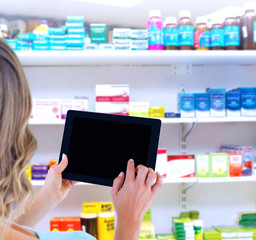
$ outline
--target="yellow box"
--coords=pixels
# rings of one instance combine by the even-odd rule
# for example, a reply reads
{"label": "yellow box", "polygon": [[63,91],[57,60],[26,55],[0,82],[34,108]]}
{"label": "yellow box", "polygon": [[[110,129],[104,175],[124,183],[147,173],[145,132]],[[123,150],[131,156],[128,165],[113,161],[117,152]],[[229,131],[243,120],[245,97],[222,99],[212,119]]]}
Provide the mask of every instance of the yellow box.
{"label": "yellow box", "polygon": [[101,202],[83,202],[83,213],[87,214],[90,213],[99,213],[101,210]]}
{"label": "yellow box", "polygon": [[113,203],[111,202],[101,202],[101,212],[113,212],[114,211],[113,207]]}
{"label": "yellow box", "polygon": [[164,107],[150,107],[149,110],[149,114],[150,118],[164,118],[165,116]]}

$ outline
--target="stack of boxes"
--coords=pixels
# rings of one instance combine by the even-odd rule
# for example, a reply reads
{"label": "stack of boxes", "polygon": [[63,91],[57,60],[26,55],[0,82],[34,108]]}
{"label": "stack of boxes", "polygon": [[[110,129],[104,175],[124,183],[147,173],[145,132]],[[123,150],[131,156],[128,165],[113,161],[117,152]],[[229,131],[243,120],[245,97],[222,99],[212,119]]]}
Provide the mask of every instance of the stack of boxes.
{"label": "stack of boxes", "polygon": [[14,50],[20,50],[24,51],[27,50],[31,50],[32,48],[33,41],[36,40],[37,36],[35,34],[31,33],[21,33],[23,34],[19,34],[18,37],[16,45],[16,49]]}
{"label": "stack of boxes", "polygon": [[133,29],[131,30],[130,30],[131,48],[131,50],[148,50],[148,31],[144,29]]}
{"label": "stack of boxes", "polygon": [[195,233],[193,223],[191,219],[189,218],[182,218],[178,217],[180,218],[173,218],[172,230],[175,235],[177,240],[195,240]]}
{"label": "stack of boxes", "polygon": [[49,39],[50,39],[49,42],[50,50],[66,50],[67,46],[67,41],[66,43],[67,38],[66,33],[66,29],[64,28],[50,28],[48,29]]}
{"label": "stack of boxes", "polygon": [[67,19],[66,23],[67,33],[67,50],[83,50],[84,48],[84,40],[86,36],[85,32],[84,23],[84,17],[82,16],[68,16]]}
{"label": "stack of boxes", "polygon": [[125,84],[115,84],[113,85],[96,85],[96,112],[107,113],[111,114],[124,115],[129,115],[128,109],[129,105],[129,85]]}
{"label": "stack of boxes", "polygon": [[49,166],[45,164],[33,164],[32,167],[32,180],[43,180],[45,179],[48,172],[48,168]]}
{"label": "stack of boxes", "polygon": [[114,50],[131,50],[130,30],[129,28],[128,28],[114,28],[113,31],[113,40]]}
{"label": "stack of boxes", "polygon": [[80,217],[54,217],[54,218],[50,220],[50,231],[55,232],[64,232],[77,231],[81,231],[81,226]]}
{"label": "stack of boxes", "polygon": [[151,209],[149,209],[143,218],[142,222],[141,229],[139,237],[139,239],[155,239],[155,229],[153,223],[152,225],[151,213]]}
{"label": "stack of boxes", "polygon": [[26,171],[27,177],[28,175],[29,180],[32,180],[32,169],[30,164],[29,166],[27,166]]}

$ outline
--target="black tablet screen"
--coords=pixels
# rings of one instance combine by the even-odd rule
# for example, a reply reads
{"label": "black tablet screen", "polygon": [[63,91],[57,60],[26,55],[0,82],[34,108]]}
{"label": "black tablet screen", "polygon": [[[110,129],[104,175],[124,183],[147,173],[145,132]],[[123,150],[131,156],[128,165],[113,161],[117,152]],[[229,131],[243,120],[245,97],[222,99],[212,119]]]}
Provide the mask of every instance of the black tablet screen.
{"label": "black tablet screen", "polygon": [[113,180],[121,171],[125,172],[128,159],[134,159],[136,166],[140,164],[146,165],[148,155],[152,126],[129,123],[115,122],[106,120],[86,119],[75,117],[74,120],[70,138],[70,142],[67,154],[69,158],[70,163],[65,171],[74,173],[75,174],[84,174],[88,176],[104,178]]}

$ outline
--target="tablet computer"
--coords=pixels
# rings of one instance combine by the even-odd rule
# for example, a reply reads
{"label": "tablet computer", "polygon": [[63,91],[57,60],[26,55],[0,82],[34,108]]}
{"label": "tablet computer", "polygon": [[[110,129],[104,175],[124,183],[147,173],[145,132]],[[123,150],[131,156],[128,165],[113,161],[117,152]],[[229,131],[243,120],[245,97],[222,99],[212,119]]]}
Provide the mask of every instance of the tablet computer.
{"label": "tablet computer", "polygon": [[128,160],[133,159],[136,166],[142,164],[155,170],[155,166],[161,125],[161,121],[158,119],[124,116],[92,112],[86,112],[70,110],[67,114],[60,153],[59,162],[61,161],[62,155],[64,152],[68,157],[69,162],[67,167],[62,174],[63,179],[67,179],[108,186],[112,186],[114,180],[122,170],[125,174]]}

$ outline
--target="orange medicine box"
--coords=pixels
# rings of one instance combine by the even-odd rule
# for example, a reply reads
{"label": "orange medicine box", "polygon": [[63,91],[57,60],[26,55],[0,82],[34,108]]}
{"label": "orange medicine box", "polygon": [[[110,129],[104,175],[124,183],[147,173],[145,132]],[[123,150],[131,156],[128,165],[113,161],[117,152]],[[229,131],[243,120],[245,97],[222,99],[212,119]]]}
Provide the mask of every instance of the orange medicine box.
{"label": "orange medicine box", "polygon": [[230,173],[230,177],[236,177],[243,176],[243,161],[242,154],[240,153],[229,153],[229,163]]}
{"label": "orange medicine box", "polygon": [[59,231],[63,232],[70,231],[81,231],[81,226],[80,217],[56,217],[50,220],[50,231]]}

